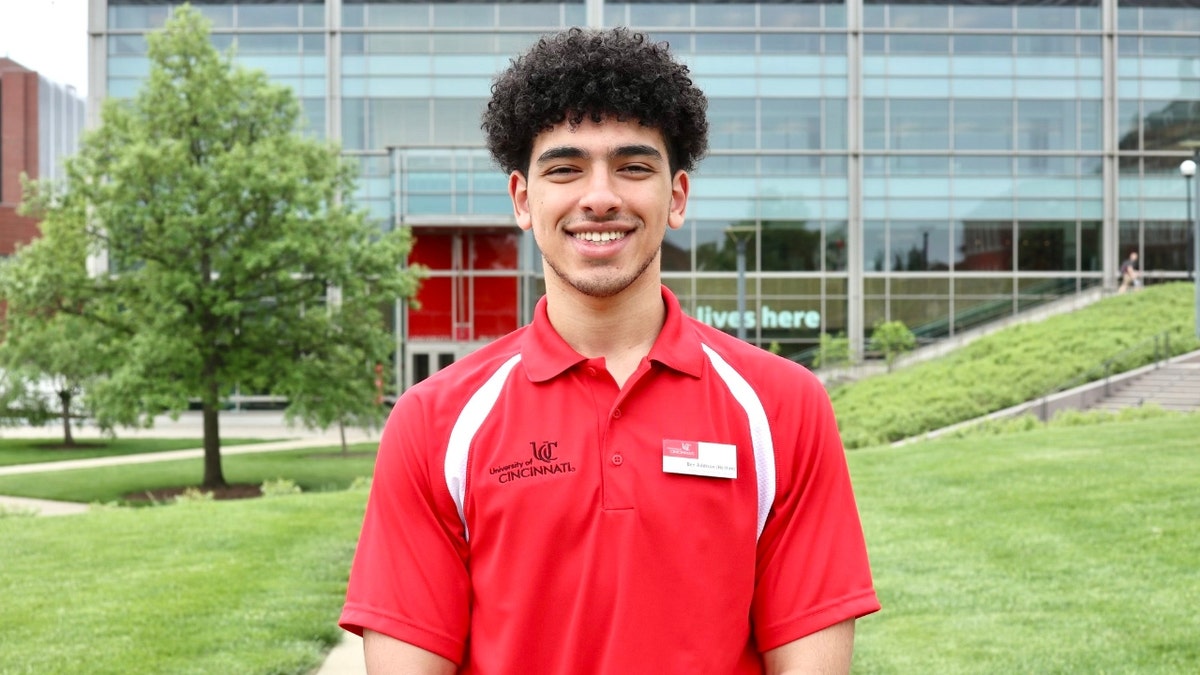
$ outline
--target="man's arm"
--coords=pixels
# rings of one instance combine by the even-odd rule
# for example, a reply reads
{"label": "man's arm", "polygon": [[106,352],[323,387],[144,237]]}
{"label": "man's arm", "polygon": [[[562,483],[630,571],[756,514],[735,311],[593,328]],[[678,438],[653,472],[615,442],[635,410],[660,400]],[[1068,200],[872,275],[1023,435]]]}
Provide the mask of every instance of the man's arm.
{"label": "man's arm", "polygon": [[363,641],[367,672],[372,675],[455,675],[456,667],[454,663],[436,654],[383,634],[368,630],[363,630]]}
{"label": "man's arm", "polygon": [[855,620],[849,619],[763,653],[766,675],[843,675],[850,672],[853,649]]}

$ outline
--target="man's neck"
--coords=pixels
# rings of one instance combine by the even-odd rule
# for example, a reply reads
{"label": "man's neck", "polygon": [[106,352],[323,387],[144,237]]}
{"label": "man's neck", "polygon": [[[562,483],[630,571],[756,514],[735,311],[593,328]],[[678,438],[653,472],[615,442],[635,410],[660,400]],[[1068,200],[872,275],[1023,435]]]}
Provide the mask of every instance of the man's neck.
{"label": "man's neck", "polygon": [[647,275],[647,279],[639,280],[616,296],[601,299],[584,295],[567,285],[547,278],[547,313],[551,324],[559,335],[577,352],[588,358],[604,358],[610,372],[619,385],[623,385],[652,347],[665,321],[665,308],[657,275]]}

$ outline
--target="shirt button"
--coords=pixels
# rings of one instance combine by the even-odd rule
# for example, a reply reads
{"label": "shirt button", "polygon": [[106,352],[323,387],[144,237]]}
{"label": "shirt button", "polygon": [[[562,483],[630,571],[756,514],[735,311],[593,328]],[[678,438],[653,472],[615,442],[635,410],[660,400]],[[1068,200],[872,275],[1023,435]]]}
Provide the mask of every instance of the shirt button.
{"label": "shirt button", "polygon": [[587,372],[589,376],[595,376],[597,372],[595,368],[593,367],[587,367]]}
{"label": "shirt button", "polygon": [[612,414],[613,419],[619,419],[622,415],[622,413],[620,409],[615,409]]}
{"label": "shirt button", "polygon": [[617,466],[621,466],[623,463],[623,456],[620,454],[614,454],[611,459],[613,465]]}

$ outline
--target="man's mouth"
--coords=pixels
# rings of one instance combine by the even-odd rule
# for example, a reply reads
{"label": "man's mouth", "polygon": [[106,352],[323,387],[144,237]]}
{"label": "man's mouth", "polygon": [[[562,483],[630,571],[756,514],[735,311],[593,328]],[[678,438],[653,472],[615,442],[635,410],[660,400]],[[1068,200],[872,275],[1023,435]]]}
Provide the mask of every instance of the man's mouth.
{"label": "man's mouth", "polygon": [[603,244],[622,239],[626,236],[626,232],[579,232],[571,234],[575,238],[593,244]]}

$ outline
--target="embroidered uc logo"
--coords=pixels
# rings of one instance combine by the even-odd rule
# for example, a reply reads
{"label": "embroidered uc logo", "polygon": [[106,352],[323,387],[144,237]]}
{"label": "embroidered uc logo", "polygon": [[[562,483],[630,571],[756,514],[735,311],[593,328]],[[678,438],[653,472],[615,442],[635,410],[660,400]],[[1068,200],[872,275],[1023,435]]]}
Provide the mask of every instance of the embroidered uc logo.
{"label": "embroidered uc logo", "polygon": [[554,455],[554,451],[558,444],[558,441],[544,441],[540,443],[531,441],[530,444],[532,452],[534,458],[545,463],[550,463],[558,460]]}

